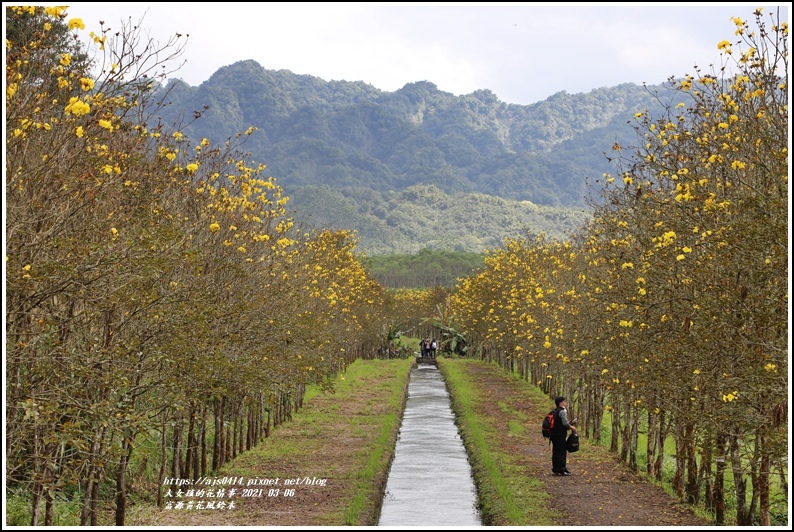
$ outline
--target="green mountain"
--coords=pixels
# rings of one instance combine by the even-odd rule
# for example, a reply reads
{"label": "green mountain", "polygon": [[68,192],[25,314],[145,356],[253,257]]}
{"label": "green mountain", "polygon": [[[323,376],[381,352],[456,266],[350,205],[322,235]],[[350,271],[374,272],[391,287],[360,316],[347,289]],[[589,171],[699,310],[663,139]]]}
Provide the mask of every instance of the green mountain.
{"label": "green mountain", "polygon": [[636,111],[660,108],[658,97],[645,87],[629,84],[572,95],[563,91],[530,106],[502,103],[489,89],[458,96],[441,91],[429,81],[410,83],[395,92],[385,92],[363,82],[329,81],[284,70],[268,70],[249,59],[222,68],[197,88],[176,79],[163,88],[170,104],[159,113],[167,123],[184,124],[183,133],[192,138],[221,142],[253,126],[260,128],[244,145],[254,161],[264,163],[288,195],[295,220],[309,227],[349,228],[359,232],[361,249],[370,254],[414,253],[423,248],[479,252],[499,245],[505,237],[540,233],[559,239],[582,223],[587,216],[588,178],[615,171],[605,156],[616,142],[628,147],[637,141],[630,124]]}

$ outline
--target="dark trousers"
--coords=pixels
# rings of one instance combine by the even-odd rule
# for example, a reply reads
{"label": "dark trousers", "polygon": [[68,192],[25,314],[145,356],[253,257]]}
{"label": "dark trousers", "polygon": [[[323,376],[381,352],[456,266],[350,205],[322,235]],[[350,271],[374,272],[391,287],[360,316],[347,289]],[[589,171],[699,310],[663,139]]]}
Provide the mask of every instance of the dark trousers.
{"label": "dark trousers", "polygon": [[567,471],[566,460],[567,460],[566,437],[566,433],[560,433],[556,434],[553,434],[551,439],[552,445],[552,472],[561,473]]}

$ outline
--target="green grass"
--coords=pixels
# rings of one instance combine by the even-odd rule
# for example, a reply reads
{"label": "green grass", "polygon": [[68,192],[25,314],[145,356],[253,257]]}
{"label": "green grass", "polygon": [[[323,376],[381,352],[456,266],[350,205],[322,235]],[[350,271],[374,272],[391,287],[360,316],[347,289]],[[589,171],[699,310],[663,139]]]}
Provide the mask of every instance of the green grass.
{"label": "green grass", "polygon": [[[540,480],[530,477],[520,468],[512,464],[511,457],[499,453],[494,440],[496,430],[474,414],[475,405],[481,400],[465,376],[463,365],[480,363],[472,360],[456,360],[452,364],[442,357],[439,361],[439,368],[447,384],[462,437],[468,453],[478,491],[478,503],[484,524],[500,526],[523,526],[531,522],[535,526],[546,526],[555,524],[555,515],[547,508],[548,495],[543,489]],[[515,418],[509,421],[510,433],[523,433],[524,414],[500,404],[501,409]],[[527,393],[532,393],[528,385]]]}
{"label": "green grass", "polygon": [[[377,506],[379,510],[387,475],[393,453],[402,412],[404,408],[407,387],[410,374],[411,361],[407,359],[383,361],[357,361],[348,368],[346,379],[340,382],[338,393],[350,393],[356,387],[364,385],[364,381],[388,373],[396,374],[399,378],[391,379],[383,393],[372,394],[371,404],[387,404],[387,413],[379,416],[376,424],[377,436],[374,442],[362,455],[363,466],[357,469],[352,499],[340,518],[345,525],[354,525],[373,524],[366,522],[372,517],[370,509],[374,496],[378,501]],[[372,430],[371,426],[359,428],[367,433]],[[350,420],[353,427],[358,423],[354,420]]]}
{"label": "green grass", "polygon": [[[14,489],[7,489],[6,494],[6,500],[5,509],[7,526],[22,526],[27,527],[31,525],[32,508],[31,503],[31,494],[30,490]],[[80,525],[80,519],[82,508],[82,494],[78,492],[70,494],[59,494],[55,496],[53,512],[53,526],[60,526],[67,527]],[[45,501],[42,497],[39,513],[39,526],[43,526]]]}
{"label": "green grass", "polygon": [[[316,455],[323,445],[323,432],[332,427],[337,430],[341,420],[346,424],[344,429],[353,435],[369,436],[374,432],[377,436],[355,456],[352,477],[348,479],[352,485],[348,504],[342,511],[324,516],[329,525],[371,525],[374,500],[379,508],[403,409],[411,362],[408,358],[391,360],[355,361],[335,384],[334,401],[321,411],[303,409],[294,414],[292,420],[285,422],[302,437],[289,439],[280,438],[278,428],[262,444],[239,456],[215,474],[219,476],[241,476],[247,478],[261,476],[256,466],[267,460]],[[340,417],[335,407],[349,400],[364,404],[365,408],[356,416]],[[308,387],[304,405],[321,396],[321,391]],[[324,476],[326,466],[318,462],[318,469],[309,475]],[[385,403],[386,407],[380,414],[375,411],[375,406],[382,407]]]}

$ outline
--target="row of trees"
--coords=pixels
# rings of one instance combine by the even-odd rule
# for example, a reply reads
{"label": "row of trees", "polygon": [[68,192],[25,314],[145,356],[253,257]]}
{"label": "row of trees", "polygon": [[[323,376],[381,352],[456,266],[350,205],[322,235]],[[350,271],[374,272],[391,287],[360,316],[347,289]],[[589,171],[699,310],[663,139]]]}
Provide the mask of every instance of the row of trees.
{"label": "row of trees", "polygon": [[326,386],[354,358],[377,350],[385,294],[354,256],[355,240],[347,231],[300,231],[285,213],[286,197],[261,165],[250,165],[239,150],[254,128],[218,144],[189,140],[182,132],[184,124],[167,125],[153,120],[162,101],[153,97],[157,84],[184,49],[185,37],[178,35],[164,45],[142,39],[141,29],[130,25],[89,34],[96,58],[76,36],[84,22],[68,17],[63,7],[6,7],[6,443],[7,487],[32,494],[32,524],[52,525],[56,498],[82,499],[81,525],[102,523],[101,511],[114,499],[115,524],[125,524],[130,467],[142,445],[148,454],[139,464],[157,478],[139,490],[156,492],[161,503],[164,476],[199,479],[256,442],[300,406],[306,384]]}
{"label": "row of trees", "polygon": [[[532,380],[549,393],[574,397],[575,416],[588,436],[599,439],[605,412],[612,413],[612,448],[636,470],[640,429],[647,432],[647,473],[660,480],[668,436],[675,440],[673,487],[682,498],[713,510],[719,525],[728,519],[726,507],[734,506],[736,524],[772,523],[771,511],[786,512],[771,501],[770,483],[778,477],[786,498],[788,459],[788,25],[773,14],[769,28],[760,9],[755,12],[755,29],[736,16],[736,40],[719,42],[722,64],[669,83],[683,96],[665,103],[666,112],[656,118],[641,110],[636,116],[640,145],[630,151],[615,144],[618,176],[604,175],[604,203],[596,207],[594,220],[568,243],[510,239],[502,249],[488,255],[482,272],[461,282],[449,301],[458,326],[483,355]],[[726,496],[728,473],[732,474],[733,497]]]}

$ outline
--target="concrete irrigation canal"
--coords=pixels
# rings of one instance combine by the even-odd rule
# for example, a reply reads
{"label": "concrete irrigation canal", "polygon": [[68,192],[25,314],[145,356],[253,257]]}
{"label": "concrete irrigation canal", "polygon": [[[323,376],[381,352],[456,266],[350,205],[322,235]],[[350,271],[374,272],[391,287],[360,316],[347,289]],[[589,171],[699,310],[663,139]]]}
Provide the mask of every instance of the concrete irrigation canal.
{"label": "concrete irrigation canal", "polygon": [[476,492],[466,451],[454,420],[454,415],[444,380],[434,364],[418,364],[411,372],[405,410],[387,483],[378,526],[481,526],[481,520],[476,507]]}

